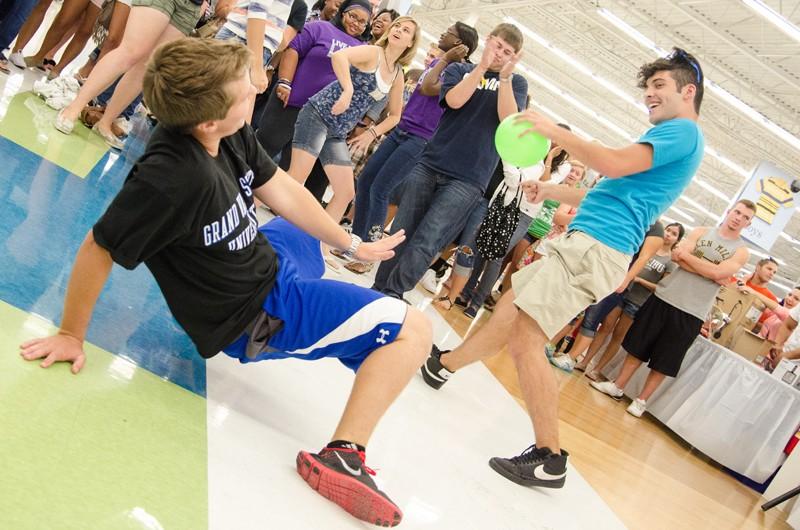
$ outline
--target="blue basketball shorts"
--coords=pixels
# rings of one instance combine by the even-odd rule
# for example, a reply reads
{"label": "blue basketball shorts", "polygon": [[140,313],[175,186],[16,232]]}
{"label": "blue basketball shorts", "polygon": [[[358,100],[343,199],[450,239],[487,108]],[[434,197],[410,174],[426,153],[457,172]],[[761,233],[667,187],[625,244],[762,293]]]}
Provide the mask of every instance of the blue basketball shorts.
{"label": "blue basketball shorts", "polygon": [[355,372],[371,352],[394,341],[398,335],[406,316],[408,306],[403,302],[366,288],[334,280],[322,279],[325,268],[319,241],[283,219],[277,218],[259,228],[275,250],[278,258],[278,275],[274,285],[263,305],[264,313],[256,319],[261,330],[271,327],[275,330],[263,346],[254,349],[251,335],[257,332],[253,325],[233,343],[222,351],[244,363],[264,360],[292,358],[307,360],[316,360],[329,357],[336,358]]}

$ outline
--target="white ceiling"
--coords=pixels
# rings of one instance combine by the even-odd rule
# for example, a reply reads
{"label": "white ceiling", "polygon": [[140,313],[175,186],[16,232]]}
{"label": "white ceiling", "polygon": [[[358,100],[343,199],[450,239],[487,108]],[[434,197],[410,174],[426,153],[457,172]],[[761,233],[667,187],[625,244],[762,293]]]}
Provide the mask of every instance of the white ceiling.
{"label": "white ceiling", "polygon": [[[775,27],[738,0],[642,0],[638,1],[540,0],[486,2],[474,0],[423,0],[411,12],[421,23],[426,34],[436,38],[457,19],[475,26],[482,38],[499,23],[511,17],[541,38],[526,34],[522,70],[528,78],[533,102],[607,145],[624,145],[650,127],[646,115],[637,104],[642,98],[635,84],[638,67],[658,55],[631,36],[631,32],[616,27],[600,14],[599,7],[607,10],[663,49],[679,46],[694,54],[702,64],[706,78],[756,110],[760,114],[795,137],[794,145],[734,106],[707,85],[700,120],[708,147],[722,157],[722,161],[707,153],[695,179],[675,206],[692,221],[671,209],[666,215],[690,226],[713,225],[726,208],[728,199],[735,195],[749,173],[761,160],[769,160],[796,177],[800,174],[800,43]],[[769,254],[783,261],[777,282],[793,286],[800,281],[800,215],[795,214],[785,232],[791,239],[779,238]],[[793,24],[800,27],[800,0],[765,1]],[[583,72],[570,59],[588,67]],[[562,54],[546,46],[547,42]]]}

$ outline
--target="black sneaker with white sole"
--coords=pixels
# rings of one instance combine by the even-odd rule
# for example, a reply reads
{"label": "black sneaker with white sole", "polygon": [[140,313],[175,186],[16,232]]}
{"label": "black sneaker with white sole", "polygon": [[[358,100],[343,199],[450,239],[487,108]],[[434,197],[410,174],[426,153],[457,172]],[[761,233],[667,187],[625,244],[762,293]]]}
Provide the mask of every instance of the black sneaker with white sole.
{"label": "black sneaker with white sole", "polygon": [[431,387],[438,390],[447,382],[454,372],[452,372],[443,366],[440,359],[442,354],[449,352],[451,350],[440,351],[435,344],[432,347],[431,352],[428,358],[421,368],[421,373],[425,382]]}
{"label": "black sneaker with white sole", "polygon": [[490,459],[489,464],[491,468],[508,479],[520,485],[553,488],[560,488],[564,486],[566,474],[566,465],[569,454],[563,449],[560,454],[555,454],[548,448],[538,448],[533,444],[519,456],[508,458],[495,457]]}

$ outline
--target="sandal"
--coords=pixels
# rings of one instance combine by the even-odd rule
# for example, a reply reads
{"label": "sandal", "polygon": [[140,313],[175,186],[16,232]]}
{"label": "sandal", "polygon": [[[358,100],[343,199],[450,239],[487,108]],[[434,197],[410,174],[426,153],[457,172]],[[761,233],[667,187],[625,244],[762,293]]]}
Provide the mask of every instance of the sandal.
{"label": "sandal", "polygon": [[[454,305],[453,301],[450,300],[448,296],[442,296],[440,297],[435,299],[434,302],[436,305],[446,311],[447,311],[451,310]],[[437,304],[440,302],[444,302],[446,301],[448,303],[447,307],[443,307],[443,304]]]}
{"label": "sandal", "polygon": [[357,274],[363,274],[368,272],[372,270],[374,263],[370,263],[357,261],[353,261],[345,265],[346,269]]}

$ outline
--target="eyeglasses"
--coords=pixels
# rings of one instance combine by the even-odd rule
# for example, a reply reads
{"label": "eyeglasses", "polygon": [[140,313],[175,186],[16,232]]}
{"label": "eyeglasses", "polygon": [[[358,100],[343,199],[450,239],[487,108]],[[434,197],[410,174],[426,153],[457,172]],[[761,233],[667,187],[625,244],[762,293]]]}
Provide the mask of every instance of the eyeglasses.
{"label": "eyeglasses", "polygon": [[702,82],[702,75],[698,63],[692,58],[683,50],[679,48],[675,48],[671,54],[666,57],[669,61],[680,60],[691,66],[695,72],[697,84]]}
{"label": "eyeglasses", "polygon": [[349,11],[344,14],[352,23],[357,25],[363,28],[367,26],[369,20],[359,18],[354,11]]}

